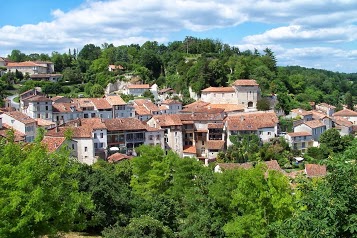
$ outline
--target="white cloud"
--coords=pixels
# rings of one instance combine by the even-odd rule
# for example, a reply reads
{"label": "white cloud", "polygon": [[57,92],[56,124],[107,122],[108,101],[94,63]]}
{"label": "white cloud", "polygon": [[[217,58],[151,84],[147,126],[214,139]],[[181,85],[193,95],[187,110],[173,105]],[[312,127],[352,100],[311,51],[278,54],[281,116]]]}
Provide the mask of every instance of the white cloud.
{"label": "white cloud", "polygon": [[[357,20],[357,1],[353,0],[249,0],[245,1],[237,0],[223,0],[219,1],[205,0],[178,0],[174,1],[160,0],[110,0],[106,1],[88,0],[77,8],[67,12],[57,9],[50,12],[53,18],[51,21],[19,26],[0,26],[0,54],[8,53],[13,49],[19,49],[27,53],[60,51],[70,48],[81,48],[84,44],[91,43],[99,45],[105,42],[119,44],[143,43],[148,40],[156,40],[161,43],[167,43],[175,32],[186,30],[200,32],[218,28],[237,26],[245,22],[261,22],[266,24],[273,23],[281,26],[256,35],[247,36],[241,43],[257,46],[280,45],[281,49],[288,50],[287,44],[294,45],[298,43],[304,48],[307,42],[311,45],[350,42],[357,41],[357,28],[354,24]],[[355,60],[356,52],[346,52],[346,58],[349,54]],[[220,38],[219,34],[212,38]]]}

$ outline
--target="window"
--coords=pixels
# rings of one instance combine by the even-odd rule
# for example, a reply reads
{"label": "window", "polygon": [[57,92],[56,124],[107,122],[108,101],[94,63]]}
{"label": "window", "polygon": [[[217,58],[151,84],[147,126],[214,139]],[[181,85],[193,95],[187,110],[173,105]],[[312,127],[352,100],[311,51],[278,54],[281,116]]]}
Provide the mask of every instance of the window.
{"label": "window", "polygon": [[149,140],[153,140],[153,135],[150,135],[149,138]]}
{"label": "window", "polygon": [[102,133],[100,133],[100,138],[103,138],[104,136],[104,134]]}
{"label": "window", "polygon": [[37,118],[40,118],[40,114],[37,114]]}
{"label": "window", "polygon": [[212,95],[215,97],[216,97],[216,94]]}
{"label": "window", "polygon": [[94,133],[94,139],[97,139],[97,135],[98,134]]}
{"label": "window", "polygon": [[306,144],[305,146],[305,142],[302,142],[302,148],[305,148]]}
{"label": "window", "polygon": [[94,148],[97,149],[98,148],[98,144],[96,143],[94,143]]}
{"label": "window", "polygon": [[74,151],[75,147],[74,144],[72,144],[72,148]]}
{"label": "window", "polygon": [[84,147],[84,151],[87,152],[88,150],[88,148],[86,147]]}
{"label": "window", "polygon": [[268,135],[271,135],[271,132],[268,132]]}
{"label": "window", "polygon": [[46,106],[46,110],[49,110],[48,107],[49,106]]}
{"label": "window", "polygon": [[103,148],[104,146],[104,144],[103,143],[99,143],[99,148]]}

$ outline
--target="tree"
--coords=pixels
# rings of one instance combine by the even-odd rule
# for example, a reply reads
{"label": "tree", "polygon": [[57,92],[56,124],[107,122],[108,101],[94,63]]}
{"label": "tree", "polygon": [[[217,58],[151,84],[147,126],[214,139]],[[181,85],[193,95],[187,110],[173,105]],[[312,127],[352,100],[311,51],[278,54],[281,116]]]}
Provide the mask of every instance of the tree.
{"label": "tree", "polygon": [[108,228],[103,231],[103,238],[115,238],[119,237],[134,238],[171,238],[175,237],[171,229],[165,226],[159,221],[154,219],[149,216],[144,215],[138,218],[134,218],[131,220],[129,225],[125,227],[121,227],[115,226],[112,228]]}
{"label": "tree", "polygon": [[84,60],[92,61],[99,58],[99,57],[101,53],[101,48],[98,46],[93,45],[95,44],[86,44],[78,54],[78,58],[80,58]]}
{"label": "tree", "polygon": [[261,111],[265,111],[270,110],[270,103],[268,99],[267,98],[263,98],[257,101],[257,110]]}
{"label": "tree", "polygon": [[346,104],[348,109],[353,110],[354,110],[354,106],[352,94],[349,92],[347,92],[344,97],[345,104]]}
{"label": "tree", "polygon": [[99,84],[95,84],[91,87],[90,92],[90,96],[93,97],[99,97],[103,96],[104,92],[104,91],[103,87]]}
{"label": "tree", "polygon": [[231,210],[234,213],[233,217],[223,228],[226,233],[227,237],[275,237],[274,233],[271,228],[279,224],[285,219],[289,218],[294,210],[293,204],[294,198],[287,177],[277,171],[267,171],[265,165],[261,164],[251,169],[241,171],[236,189],[232,191]]}
{"label": "tree", "polygon": [[69,158],[69,153],[64,150],[57,153],[48,154],[45,148],[38,143],[24,146],[10,141],[6,144],[2,143],[0,151],[0,178],[1,182],[0,187],[0,237],[37,237],[41,235],[48,235],[55,234],[59,231],[67,231],[71,229],[82,229],[85,227],[83,211],[87,211],[93,208],[89,195],[87,193],[79,192],[77,182],[74,178],[78,171],[79,164]]}
{"label": "tree", "polygon": [[343,150],[344,149],[342,144],[341,141],[341,137],[339,133],[335,128],[332,128],[325,131],[325,132],[321,134],[320,138],[319,142],[320,140],[321,145],[325,146],[325,148],[334,152],[338,152]]}

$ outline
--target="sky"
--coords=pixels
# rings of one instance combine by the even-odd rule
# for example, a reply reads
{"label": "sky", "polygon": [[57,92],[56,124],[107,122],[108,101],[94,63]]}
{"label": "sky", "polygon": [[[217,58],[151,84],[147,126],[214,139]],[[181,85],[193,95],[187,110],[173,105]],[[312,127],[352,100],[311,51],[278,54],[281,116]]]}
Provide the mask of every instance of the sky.
{"label": "sky", "polygon": [[317,68],[348,73],[357,72],[357,0],[203,0],[48,0],[17,0],[2,2],[0,6],[1,11],[0,24],[0,56],[6,57],[15,48],[27,54],[34,53],[45,53],[50,54],[54,51],[62,53],[75,48],[80,50],[85,44],[91,43],[100,46],[104,43],[112,43],[116,46],[127,44],[142,44],[147,41],[155,41],[165,44],[177,40],[182,41],[188,36],[218,40],[229,45],[239,47],[240,51],[257,49],[261,51],[268,47],[274,52],[279,65],[297,65],[310,68]]}

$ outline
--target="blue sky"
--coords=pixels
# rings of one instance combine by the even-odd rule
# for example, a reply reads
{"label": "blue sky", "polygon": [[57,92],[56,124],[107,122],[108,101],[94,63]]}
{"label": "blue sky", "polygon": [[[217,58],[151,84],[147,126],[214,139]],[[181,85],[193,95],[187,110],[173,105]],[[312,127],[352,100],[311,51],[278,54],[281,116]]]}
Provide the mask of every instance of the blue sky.
{"label": "blue sky", "polygon": [[0,56],[6,56],[14,49],[18,49],[25,53],[35,53],[68,52],[69,48],[80,48],[89,43],[100,45],[105,42],[117,45],[136,43],[141,44],[148,40],[154,40],[166,44],[171,41],[182,40],[187,36],[217,39],[240,48],[240,50],[253,49],[263,50],[267,47],[272,49],[278,60],[278,65],[297,65],[343,72],[357,72],[357,0],[349,0],[232,0],[114,0],[18,0],[1,2],[2,15],[0,19]]}

